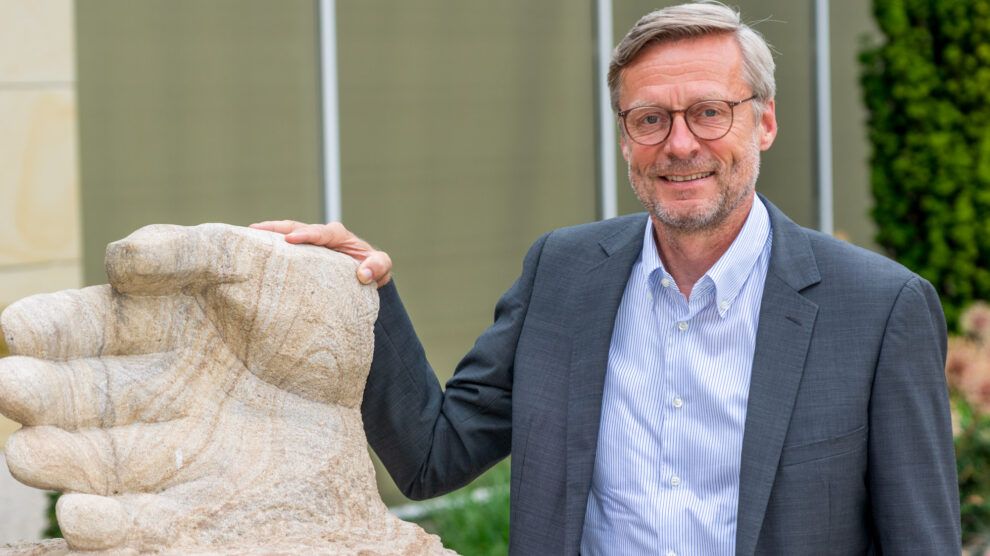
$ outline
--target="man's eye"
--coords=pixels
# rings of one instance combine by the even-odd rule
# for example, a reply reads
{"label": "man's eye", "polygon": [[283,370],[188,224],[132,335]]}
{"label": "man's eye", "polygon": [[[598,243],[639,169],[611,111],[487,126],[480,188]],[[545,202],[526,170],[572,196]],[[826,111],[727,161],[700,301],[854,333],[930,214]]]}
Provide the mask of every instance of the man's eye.
{"label": "man's eye", "polygon": [[658,115],[654,114],[644,116],[643,123],[650,125],[654,125],[659,123],[660,119]]}
{"label": "man's eye", "polygon": [[717,109],[713,108],[708,108],[702,111],[702,117],[709,118],[715,117],[719,115],[719,113]]}

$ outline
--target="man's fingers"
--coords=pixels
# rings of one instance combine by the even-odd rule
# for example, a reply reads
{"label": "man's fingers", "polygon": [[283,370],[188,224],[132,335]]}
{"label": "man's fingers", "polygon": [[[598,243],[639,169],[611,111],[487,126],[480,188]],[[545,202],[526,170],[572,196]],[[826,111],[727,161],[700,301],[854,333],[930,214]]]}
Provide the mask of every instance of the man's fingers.
{"label": "man's fingers", "polygon": [[286,235],[286,240],[291,243],[309,243],[340,251],[342,247],[349,247],[360,240],[354,234],[350,232],[339,222],[332,222],[327,224],[307,224],[297,227]]}
{"label": "man's fingers", "polygon": [[385,285],[391,280],[391,260],[387,253],[376,250],[369,254],[360,264],[357,272],[359,280],[363,283],[368,284],[373,281],[377,283],[379,288]]}
{"label": "man's fingers", "polygon": [[132,520],[121,503],[115,499],[98,495],[68,493],[60,497],[56,505],[56,513],[60,529],[71,549],[92,551],[113,549],[122,545],[126,539],[132,527]]}
{"label": "man's fingers", "polygon": [[295,244],[309,244],[322,246],[349,255],[360,263],[356,273],[359,281],[364,284],[377,283],[378,287],[386,285],[391,279],[391,260],[387,253],[374,249],[371,245],[348,230],[339,221],[326,224],[308,224],[285,220],[283,221],[269,221],[253,224],[251,227],[285,234],[285,241]]}
{"label": "man's fingers", "polygon": [[306,224],[291,220],[279,220],[277,221],[266,221],[250,224],[250,228],[275,232],[283,234],[288,234],[300,227],[306,226]]}

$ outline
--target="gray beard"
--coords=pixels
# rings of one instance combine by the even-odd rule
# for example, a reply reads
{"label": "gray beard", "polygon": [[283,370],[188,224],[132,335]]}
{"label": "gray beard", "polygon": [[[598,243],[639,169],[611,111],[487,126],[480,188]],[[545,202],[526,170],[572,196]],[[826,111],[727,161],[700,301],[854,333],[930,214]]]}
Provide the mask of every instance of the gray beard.
{"label": "gray beard", "polygon": [[[709,205],[695,212],[684,214],[672,213],[656,199],[644,198],[636,187],[631,167],[627,167],[630,184],[637,197],[655,221],[665,224],[669,229],[684,233],[709,232],[717,230],[729,216],[755,188],[760,168],[760,157],[758,148],[749,153],[753,161],[740,161],[745,164],[753,164],[751,181],[734,197],[730,197],[730,190],[720,183],[714,205]],[[652,177],[644,179],[659,179],[660,172],[651,172]],[[669,167],[678,165],[676,161],[664,171],[669,173]],[[691,173],[691,171],[679,169],[681,173]],[[725,178],[730,179],[736,176],[730,175]]]}

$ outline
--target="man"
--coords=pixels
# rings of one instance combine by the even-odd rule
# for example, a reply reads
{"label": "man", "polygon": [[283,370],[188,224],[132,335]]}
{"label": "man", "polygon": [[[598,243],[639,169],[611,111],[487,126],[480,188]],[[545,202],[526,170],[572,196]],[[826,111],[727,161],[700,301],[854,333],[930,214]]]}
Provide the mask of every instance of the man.
{"label": "man", "polygon": [[770,148],[776,134],[773,61],[766,43],[725,5],[706,3],[672,7],[644,16],[616,48],[608,77],[632,187],[649,212],[552,232],[539,239],[525,258],[522,275],[497,304],[494,324],[482,335],[441,392],[390,279],[390,259],[340,227],[271,222],[259,226],[288,234],[287,241],[323,244],[362,259],[358,278],[381,285],[375,356],[362,407],[368,439],[404,493],[413,498],[431,497],[464,485],[492,464],[512,453],[510,552],[514,554],[958,554],[960,537],[955,465],[944,374],[945,325],[935,292],[927,282],[886,259],[795,225],[755,192],[760,151]]}

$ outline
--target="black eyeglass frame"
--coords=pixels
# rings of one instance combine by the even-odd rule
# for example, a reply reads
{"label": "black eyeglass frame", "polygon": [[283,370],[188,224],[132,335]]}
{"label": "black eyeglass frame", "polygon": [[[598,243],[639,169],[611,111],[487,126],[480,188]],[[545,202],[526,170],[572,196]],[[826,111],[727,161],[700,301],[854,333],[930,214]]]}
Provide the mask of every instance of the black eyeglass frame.
{"label": "black eyeglass frame", "polygon": [[[730,101],[718,99],[707,99],[696,102],[681,110],[670,110],[657,106],[637,106],[618,112],[617,117],[621,120],[623,130],[626,136],[636,143],[646,146],[654,146],[663,143],[669,136],[673,128],[674,115],[681,114],[689,130],[697,139],[705,141],[714,141],[720,139],[729,133],[734,123],[734,108],[739,105],[746,102],[757,99],[757,95],[752,96],[738,101]],[[706,102],[722,102],[728,105],[730,109],[730,121],[724,133],[718,137],[710,138],[705,138],[698,135],[692,128],[685,115],[690,110],[695,106]],[[667,112],[670,116],[670,125],[666,133],[663,138],[655,142],[648,143],[636,139],[630,132],[627,124],[626,117],[630,112],[643,108],[652,108]]]}

